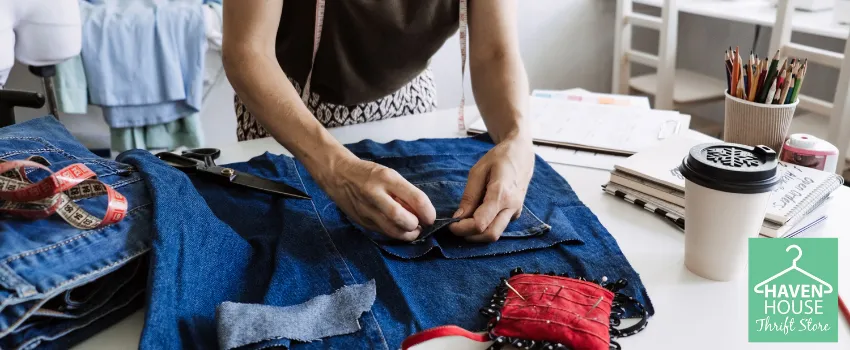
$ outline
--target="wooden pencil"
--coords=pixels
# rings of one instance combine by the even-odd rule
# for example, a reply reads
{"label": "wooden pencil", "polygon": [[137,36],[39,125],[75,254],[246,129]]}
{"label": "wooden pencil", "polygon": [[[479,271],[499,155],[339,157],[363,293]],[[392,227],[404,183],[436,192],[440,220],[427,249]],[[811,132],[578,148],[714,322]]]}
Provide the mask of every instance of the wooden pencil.
{"label": "wooden pencil", "polygon": [[738,91],[738,73],[740,70],[738,67],[738,62],[735,58],[735,54],[732,54],[732,90],[729,90],[729,94],[733,96],[737,97]]}
{"label": "wooden pencil", "polygon": [[792,97],[791,103],[792,103],[796,102],[799,96],[801,87],[803,82],[804,81],[807,70],[807,60],[805,60],[802,64],[802,66],[800,70],[800,74],[797,76],[799,77],[795,83],[794,89],[794,93]]}
{"label": "wooden pencil", "polygon": [[792,76],[791,80],[788,85],[789,85],[788,93],[786,98],[784,102],[784,104],[790,104],[792,99],[792,95],[793,95],[796,78],[796,76]]}
{"label": "wooden pencil", "polygon": [[763,102],[767,103],[768,99],[767,99],[769,91],[770,86],[776,77],[778,72],[779,60],[779,50],[777,50],[771,61],[769,68],[768,67],[767,77],[764,84],[762,93],[758,95],[757,102]]}
{"label": "wooden pencil", "polygon": [[786,76],[786,78],[783,85],[782,94],[781,92],[780,97],[778,100],[778,104],[785,104],[790,87],[791,77],[791,72],[789,71]]}
{"label": "wooden pencil", "polygon": [[760,80],[760,68],[758,62],[753,69],[752,74],[750,79],[751,81],[750,88],[748,96],[748,101],[755,101],[755,95],[757,91]]}
{"label": "wooden pencil", "polygon": [[765,104],[772,104],[773,100],[776,90],[777,84],[776,80],[773,80],[772,83],[771,87],[768,91],[766,98],[764,101]]}

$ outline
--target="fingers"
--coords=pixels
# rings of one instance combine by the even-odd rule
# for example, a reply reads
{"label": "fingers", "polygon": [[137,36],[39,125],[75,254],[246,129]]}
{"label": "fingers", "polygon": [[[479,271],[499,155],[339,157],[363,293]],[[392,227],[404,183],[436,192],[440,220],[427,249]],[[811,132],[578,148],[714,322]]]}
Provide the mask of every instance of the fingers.
{"label": "fingers", "polygon": [[490,225],[490,226],[485,229],[483,233],[466,237],[465,239],[470,242],[478,242],[482,243],[487,242],[493,242],[497,241],[511,220],[515,210],[505,209],[498,213]]}
{"label": "fingers", "polygon": [[390,219],[380,211],[378,209],[365,206],[359,209],[361,217],[363,221],[361,224],[366,228],[373,231],[381,232],[387,236],[393,238],[406,241],[413,241],[418,237],[421,231],[421,226],[414,225],[414,229],[406,229],[394,224],[394,220]]}
{"label": "fingers", "polygon": [[397,201],[417,218],[420,225],[425,226],[432,225],[436,219],[436,211],[430,200],[425,193],[418,188],[409,183],[409,182],[399,175],[397,179],[391,183],[392,187],[388,190],[395,196]]}
{"label": "fingers", "polygon": [[[374,191],[371,195],[380,197],[381,202],[379,208],[390,218],[408,216],[397,212],[398,209],[404,210],[411,215],[407,218],[413,217],[418,225],[432,225],[436,218],[436,211],[426,194],[411,184],[394,170],[387,168],[383,168],[376,172],[377,182]],[[413,229],[406,225],[405,228]],[[408,219],[404,219],[406,224]]]}
{"label": "fingers", "polygon": [[476,210],[481,201],[484,196],[487,177],[487,172],[480,167],[473,167],[470,171],[465,189],[460,201],[459,208],[453,215],[454,218],[470,218]]}
{"label": "fingers", "polygon": [[370,202],[381,215],[381,221],[384,221],[395,226],[400,230],[405,232],[414,230],[419,224],[419,219],[411,213],[384,191],[378,190],[371,194]]}

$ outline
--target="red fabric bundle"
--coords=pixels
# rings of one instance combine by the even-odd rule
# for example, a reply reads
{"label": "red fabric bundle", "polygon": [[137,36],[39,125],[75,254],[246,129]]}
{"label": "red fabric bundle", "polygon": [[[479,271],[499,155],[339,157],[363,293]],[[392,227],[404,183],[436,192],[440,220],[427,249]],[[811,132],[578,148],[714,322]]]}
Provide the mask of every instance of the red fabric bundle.
{"label": "red fabric bundle", "polygon": [[493,326],[490,335],[559,343],[576,350],[608,350],[610,345],[609,324],[614,293],[594,283],[564,277],[534,274],[518,274],[507,280],[510,287],[505,294],[505,302],[500,311],[500,315],[491,319]]}

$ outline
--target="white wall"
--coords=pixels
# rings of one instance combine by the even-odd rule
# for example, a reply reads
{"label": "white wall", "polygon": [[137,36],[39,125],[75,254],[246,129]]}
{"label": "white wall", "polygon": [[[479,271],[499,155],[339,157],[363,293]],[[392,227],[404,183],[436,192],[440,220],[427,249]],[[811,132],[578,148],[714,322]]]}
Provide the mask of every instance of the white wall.
{"label": "white wall", "polygon": [[[606,0],[519,0],[518,27],[521,51],[532,89],[564,89],[580,87],[595,91],[610,91],[610,78],[612,65],[614,1]],[[436,78],[440,108],[457,107],[460,102],[460,52],[458,36],[454,35],[433,58],[431,66]],[[467,105],[474,104],[469,79],[468,65],[465,86]]]}
{"label": "white wall", "polygon": [[[580,87],[598,91],[608,91],[610,87],[610,76],[613,39],[614,2],[606,0],[519,0],[518,21],[521,50],[532,88],[561,89]],[[207,141],[212,147],[235,142],[235,117],[232,105],[232,89],[226,83],[213,89],[207,98],[202,116]],[[460,101],[460,52],[458,38],[455,34],[433,58],[431,64],[438,86],[438,101],[441,108],[456,107]],[[104,148],[109,146],[108,129],[98,108],[90,106],[89,115],[63,115],[61,120],[83,143],[92,148]],[[27,72],[25,67],[19,65],[14,69],[6,88],[41,91],[40,82]],[[18,120],[25,120],[46,114],[46,110],[35,111],[19,109]],[[475,104],[469,85],[468,66],[465,88],[468,104]]]}

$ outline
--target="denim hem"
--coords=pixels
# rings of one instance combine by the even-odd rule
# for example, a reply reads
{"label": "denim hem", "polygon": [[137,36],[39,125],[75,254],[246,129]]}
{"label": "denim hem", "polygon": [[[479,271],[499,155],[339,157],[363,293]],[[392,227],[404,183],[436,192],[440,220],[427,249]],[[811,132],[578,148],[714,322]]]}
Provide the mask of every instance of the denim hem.
{"label": "denim hem", "polygon": [[129,255],[125,258],[112,263],[88,274],[80,275],[64,282],[52,289],[43,293],[35,294],[25,298],[9,298],[3,302],[0,306],[5,306],[31,300],[40,299],[40,302],[35,305],[23,315],[15,322],[10,325],[7,329],[0,331],[0,338],[4,337],[10,333],[24,322],[39,308],[50,299],[67,290],[83,285],[92,281],[91,277],[97,278],[107,274],[112,271],[122,266],[128,262],[150,251],[150,247]]}
{"label": "denim hem", "polygon": [[[329,246],[333,248],[333,264],[339,271],[342,266],[347,274],[347,279],[344,273],[340,275],[345,281],[346,285],[362,284],[364,282],[358,282],[348,266],[343,259],[341,254],[329,232],[316,205],[315,201],[312,198],[310,201],[323,232]],[[366,312],[372,316],[370,322],[364,317],[364,321],[363,330],[369,334],[373,344],[378,343],[383,345],[383,349],[389,350],[387,341],[374,313],[371,311]],[[305,191],[307,190],[300,172],[293,158],[289,157],[284,157],[292,167],[301,185],[301,189]],[[381,337],[378,339],[374,338]]]}
{"label": "denim hem", "polygon": [[[49,337],[41,336],[32,339],[26,343],[21,345],[14,350],[19,350],[32,349],[40,345],[44,341],[53,341],[62,337],[74,331],[87,327],[93,323],[110,314],[110,312],[106,312],[92,319],[85,323],[68,329],[58,334]],[[144,290],[139,290],[124,302],[115,306],[114,311],[125,307],[131,304],[138,297],[146,291]]]}

